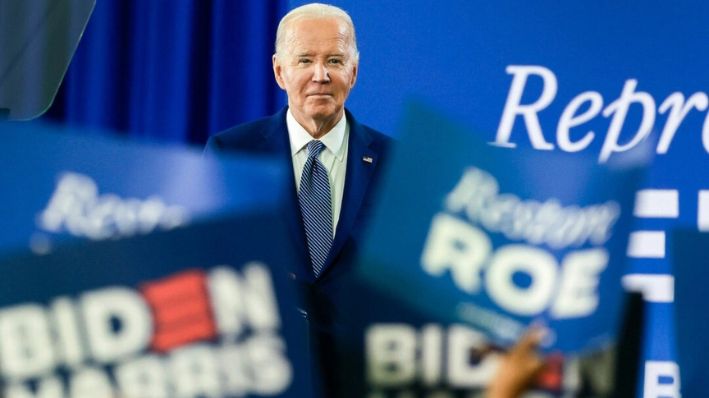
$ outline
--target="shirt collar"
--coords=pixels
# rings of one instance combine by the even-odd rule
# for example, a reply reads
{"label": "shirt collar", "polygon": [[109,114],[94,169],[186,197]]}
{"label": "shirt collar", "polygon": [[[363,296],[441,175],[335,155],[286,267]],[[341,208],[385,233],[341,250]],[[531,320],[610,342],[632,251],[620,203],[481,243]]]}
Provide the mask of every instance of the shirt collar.
{"label": "shirt collar", "polygon": [[[333,128],[319,139],[325,146],[332,153],[340,160],[344,156],[343,145],[348,125],[345,114]],[[291,150],[291,155],[293,156],[304,148],[313,138],[296,120],[289,107],[286,119],[290,142]]]}

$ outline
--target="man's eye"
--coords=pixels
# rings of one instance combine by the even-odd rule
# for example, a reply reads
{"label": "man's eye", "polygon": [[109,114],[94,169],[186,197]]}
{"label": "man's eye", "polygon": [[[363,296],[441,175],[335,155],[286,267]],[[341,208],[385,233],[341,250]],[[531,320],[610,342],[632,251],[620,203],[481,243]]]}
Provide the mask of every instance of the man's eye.
{"label": "man's eye", "polygon": [[338,65],[342,65],[343,63],[342,59],[330,59],[329,62],[331,64]]}
{"label": "man's eye", "polygon": [[301,64],[307,64],[311,63],[311,60],[306,58],[302,58],[298,60],[298,63]]}

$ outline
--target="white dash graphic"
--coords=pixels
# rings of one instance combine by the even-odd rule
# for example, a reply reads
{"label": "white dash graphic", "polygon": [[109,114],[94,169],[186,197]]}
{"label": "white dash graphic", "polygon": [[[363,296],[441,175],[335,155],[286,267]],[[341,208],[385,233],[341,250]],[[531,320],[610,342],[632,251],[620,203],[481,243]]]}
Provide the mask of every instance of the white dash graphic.
{"label": "white dash graphic", "polygon": [[674,278],[672,275],[658,274],[627,274],[622,279],[622,284],[627,291],[641,292],[645,301],[659,303],[669,303],[674,301]]}
{"label": "white dash graphic", "polygon": [[634,258],[665,258],[665,233],[662,231],[638,231],[630,233],[629,242],[627,250],[627,256]]}
{"label": "white dash graphic", "polygon": [[651,189],[637,191],[635,200],[634,215],[640,218],[679,218],[679,194],[677,190]]}
{"label": "white dash graphic", "polygon": [[705,232],[709,232],[709,190],[699,190],[698,193],[698,204],[697,223],[699,231]]}

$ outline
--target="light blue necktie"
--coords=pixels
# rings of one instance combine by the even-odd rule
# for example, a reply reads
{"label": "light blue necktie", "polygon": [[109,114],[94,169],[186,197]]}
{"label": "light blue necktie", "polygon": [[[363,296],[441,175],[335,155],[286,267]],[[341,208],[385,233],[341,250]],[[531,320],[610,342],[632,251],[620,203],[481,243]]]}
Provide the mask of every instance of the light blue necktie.
{"label": "light blue necktie", "polygon": [[322,141],[313,140],[308,143],[308,157],[302,172],[298,196],[313,272],[317,278],[322,271],[333,241],[331,200],[329,179],[327,171],[323,164],[317,159],[324,146]]}

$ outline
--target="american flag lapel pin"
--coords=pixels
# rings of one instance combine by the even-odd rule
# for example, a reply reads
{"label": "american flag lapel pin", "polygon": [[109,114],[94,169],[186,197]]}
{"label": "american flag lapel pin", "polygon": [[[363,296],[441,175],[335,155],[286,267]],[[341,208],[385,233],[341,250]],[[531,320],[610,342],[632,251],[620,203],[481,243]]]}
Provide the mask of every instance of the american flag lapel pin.
{"label": "american flag lapel pin", "polygon": [[370,156],[366,156],[365,154],[362,159],[365,163],[372,164],[373,162],[373,158]]}

